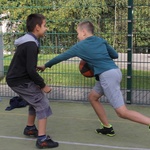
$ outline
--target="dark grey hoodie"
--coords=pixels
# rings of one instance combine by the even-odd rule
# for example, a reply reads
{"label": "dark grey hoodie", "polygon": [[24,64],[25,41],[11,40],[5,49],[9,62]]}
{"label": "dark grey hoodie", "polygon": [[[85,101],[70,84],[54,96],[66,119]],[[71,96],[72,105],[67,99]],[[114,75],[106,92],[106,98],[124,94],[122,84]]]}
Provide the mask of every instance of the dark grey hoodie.
{"label": "dark grey hoodie", "polygon": [[37,38],[31,33],[28,33],[23,36],[15,40],[16,51],[10,64],[7,74],[6,78],[7,84],[11,87],[17,86],[21,84],[27,83],[32,81],[36,84],[43,88],[45,85],[43,78],[37,73],[36,69],[38,56],[39,48],[39,43]]}

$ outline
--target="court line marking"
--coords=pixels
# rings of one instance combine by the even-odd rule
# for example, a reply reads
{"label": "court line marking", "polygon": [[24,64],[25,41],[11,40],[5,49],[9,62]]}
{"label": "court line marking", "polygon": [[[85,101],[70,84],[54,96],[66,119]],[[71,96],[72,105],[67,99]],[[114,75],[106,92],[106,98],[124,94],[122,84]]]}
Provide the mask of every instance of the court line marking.
{"label": "court line marking", "polygon": [[[84,146],[99,147],[107,148],[112,149],[127,150],[150,150],[150,149],[142,148],[138,148],[126,147],[112,146],[108,145],[94,144],[83,143],[75,142],[58,141],[59,143],[69,145],[73,145]],[[0,138],[10,139],[21,140],[25,140],[34,141],[37,139],[24,138],[20,137],[8,136],[4,136],[0,135]]]}

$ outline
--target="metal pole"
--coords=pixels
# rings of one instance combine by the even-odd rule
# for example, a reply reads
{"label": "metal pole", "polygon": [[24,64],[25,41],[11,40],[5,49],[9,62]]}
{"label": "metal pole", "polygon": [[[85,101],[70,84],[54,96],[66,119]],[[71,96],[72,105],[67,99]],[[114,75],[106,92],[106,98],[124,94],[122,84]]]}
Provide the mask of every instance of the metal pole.
{"label": "metal pole", "polygon": [[4,75],[4,71],[3,60],[3,36],[2,31],[2,27],[0,24],[0,77],[1,79]]}
{"label": "metal pole", "polygon": [[132,56],[133,48],[132,41],[133,33],[132,35],[133,25],[133,0],[128,0],[128,45],[127,54],[128,58],[127,62],[128,60],[127,65],[127,101],[125,101],[129,104],[131,104],[132,98]]}

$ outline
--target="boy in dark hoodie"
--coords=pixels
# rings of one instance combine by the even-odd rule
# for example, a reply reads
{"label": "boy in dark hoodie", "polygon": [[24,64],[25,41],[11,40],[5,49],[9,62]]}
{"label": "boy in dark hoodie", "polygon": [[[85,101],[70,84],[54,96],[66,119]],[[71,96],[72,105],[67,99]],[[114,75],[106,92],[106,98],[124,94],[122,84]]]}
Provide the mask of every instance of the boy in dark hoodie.
{"label": "boy in dark hoodie", "polygon": [[[39,43],[38,39],[44,36],[44,35],[47,30],[46,24],[46,20],[44,16],[40,14],[31,14],[27,17],[26,26],[28,33],[16,40],[15,41],[16,51],[14,55],[8,70],[6,78],[6,81],[9,87],[21,97],[29,103],[29,109],[27,125],[24,130],[24,135],[37,137],[36,146],[39,148],[50,148],[57,147],[58,143],[53,141],[50,137],[46,135],[46,131],[47,117],[49,117],[52,113],[52,111],[49,105],[49,102],[44,93],[47,93],[51,91],[50,87],[46,85],[42,77],[37,73],[36,69],[39,50]],[[38,120],[38,131],[35,125],[35,120],[36,116]]]}

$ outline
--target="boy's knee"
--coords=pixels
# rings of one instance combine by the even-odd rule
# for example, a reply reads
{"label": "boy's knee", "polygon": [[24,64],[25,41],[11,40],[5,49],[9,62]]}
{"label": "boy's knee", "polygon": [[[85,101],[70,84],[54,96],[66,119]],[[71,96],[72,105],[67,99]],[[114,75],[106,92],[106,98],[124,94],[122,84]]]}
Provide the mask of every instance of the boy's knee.
{"label": "boy's knee", "polygon": [[115,110],[118,116],[119,117],[125,119],[127,118],[129,112],[125,105],[122,106],[116,109]]}
{"label": "boy's knee", "polygon": [[91,91],[88,95],[88,99],[90,102],[94,101],[98,101],[101,96],[97,93],[95,91]]}
{"label": "boy's knee", "polygon": [[91,101],[92,100],[92,96],[91,91],[88,95],[88,100]]}
{"label": "boy's knee", "polygon": [[126,111],[121,111],[117,112],[118,117],[125,119],[126,119]]}

